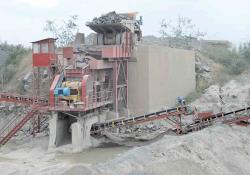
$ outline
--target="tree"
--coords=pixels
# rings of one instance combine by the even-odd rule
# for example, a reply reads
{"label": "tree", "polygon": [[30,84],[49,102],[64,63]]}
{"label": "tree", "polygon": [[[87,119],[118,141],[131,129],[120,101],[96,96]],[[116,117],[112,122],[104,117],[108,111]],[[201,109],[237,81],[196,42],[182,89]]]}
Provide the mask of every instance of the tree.
{"label": "tree", "polygon": [[19,64],[24,57],[26,55],[30,53],[30,49],[23,46],[19,44],[20,45],[15,45],[9,44],[6,42],[2,42],[4,43],[0,43],[0,52],[2,60],[1,59],[0,68],[0,83],[2,84],[2,88],[5,83],[9,82],[9,81],[13,76],[16,73],[18,64]]}
{"label": "tree", "polygon": [[162,38],[168,40],[168,43],[170,47],[185,48],[186,48],[190,47],[190,43],[194,40],[200,39],[201,38],[205,36],[205,33],[201,32],[200,32],[199,28],[197,28],[195,24],[193,24],[191,19],[179,16],[176,22],[176,24],[173,24],[172,21],[168,21],[165,19],[164,18],[161,22],[161,28],[160,33]]}
{"label": "tree", "polygon": [[77,25],[78,16],[76,15],[72,15],[74,16],[70,16],[66,21],[63,21],[63,24],[60,25],[59,26],[55,20],[47,20],[44,29],[44,31],[50,32],[53,36],[53,37],[57,38],[57,45],[60,47],[66,46],[70,44],[74,39],[75,35],[79,28],[78,23]]}
{"label": "tree", "polygon": [[243,43],[242,45],[242,42],[239,46],[238,50],[242,57],[248,62],[250,61],[250,43]]}

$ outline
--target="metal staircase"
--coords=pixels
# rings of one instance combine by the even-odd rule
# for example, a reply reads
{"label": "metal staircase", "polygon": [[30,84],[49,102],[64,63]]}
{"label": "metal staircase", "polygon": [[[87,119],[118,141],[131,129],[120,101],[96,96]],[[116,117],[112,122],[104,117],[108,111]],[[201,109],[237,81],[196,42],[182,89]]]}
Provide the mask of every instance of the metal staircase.
{"label": "metal staircase", "polygon": [[2,128],[1,127],[0,134],[0,145],[4,145],[6,143],[22,128],[29,120],[35,116],[38,112],[36,109],[30,109],[32,110],[23,115],[18,115],[15,117],[10,121]]}

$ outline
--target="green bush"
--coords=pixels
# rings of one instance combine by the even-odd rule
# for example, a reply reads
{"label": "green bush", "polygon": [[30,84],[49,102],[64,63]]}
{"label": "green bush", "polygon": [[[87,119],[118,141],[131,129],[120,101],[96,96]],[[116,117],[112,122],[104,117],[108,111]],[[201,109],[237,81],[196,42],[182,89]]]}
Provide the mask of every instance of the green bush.
{"label": "green bush", "polygon": [[6,42],[2,43],[0,43],[0,46],[1,50],[5,52],[7,56],[7,57],[3,65],[1,67],[0,65],[0,70],[1,80],[3,77],[4,83],[6,83],[12,78],[16,71],[17,66],[24,57],[24,56],[30,52],[30,49],[26,48],[23,46],[19,44],[20,45],[13,45],[9,44]]}
{"label": "green bush", "polygon": [[28,53],[28,49],[24,48],[22,45],[18,45],[16,46],[10,45],[8,52],[9,52],[8,55],[8,57],[5,64],[6,66],[11,65],[18,65],[22,59],[24,55]]}
{"label": "green bush", "polygon": [[202,48],[203,55],[204,54],[216,62],[222,64],[225,68],[227,73],[233,75],[238,75],[240,74],[249,67],[250,63],[250,62],[246,60],[245,56],[240,52],[238,52],[234,49],[230,49],[222,47],[206,46]]}

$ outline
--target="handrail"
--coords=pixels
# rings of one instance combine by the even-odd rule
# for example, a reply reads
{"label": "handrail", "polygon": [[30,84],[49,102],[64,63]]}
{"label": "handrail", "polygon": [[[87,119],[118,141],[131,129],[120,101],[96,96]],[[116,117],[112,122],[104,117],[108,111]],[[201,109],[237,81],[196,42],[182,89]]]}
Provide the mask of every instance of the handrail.
{"label": "handrail", "polygon": [[[107,89],[95,93],[92,91],[88,92],[87,96],[85,98],[78,102],[78,101],[66,105],[62,105],[62,101],[64,101],[67,99],[61,99],[58,103],[58,99],[63,98],[59,96],[57,97],[56,97],[55,101],[57,101],[54,106],[55,107],[50,107],[50,110],[59,110],[68,111],[72,110],[72,111],[76,110],[83,111],[87,111],[91,109],[100,108],[98,107],[104,106],[113,102],[113,93],[112,89]],[[70,104],[76,107],[72,108],[70,105]]]}
{"label": "handrail", "polygon": [[27,122],[30,119],[37,113],[37,110],[36,109],[32,109],[32,110],[28,112],[22,117],[17,118],[20,120],[14,120],[9,123],[5,128],[1,130],[1,136],[0,145],[3,145],[4,144],[15,135],[15,133],[19,131]]}
{"label": "handrail", "polygon": [[8,121],[4,127],[4,129],[3,127],[0,131],[0,138],[4,136],[2,136],[5,132],[5,131],[9,129],[11,125],[15,122],[15,124],[17,120],[21,118],[20,114],[19,116],[18,114],[17,116],[13,118],[9,121]]}

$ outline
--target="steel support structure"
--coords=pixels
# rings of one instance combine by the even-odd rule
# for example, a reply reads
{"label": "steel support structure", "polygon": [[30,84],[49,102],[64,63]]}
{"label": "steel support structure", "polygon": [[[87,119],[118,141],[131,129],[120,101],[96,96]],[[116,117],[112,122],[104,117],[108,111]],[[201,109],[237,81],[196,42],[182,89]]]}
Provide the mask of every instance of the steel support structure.
{"label": "steel support structure", "polygon": [[121,108],[128,108],[128,59],[122,58],[120,59],[114,60],[113,65],[113,83],[114,101],[114,110],[117,114]]}
{"label": "steel support structure", "polygon": [[38,112],[36,116],[33,117],[32,126],[33,124],[32,133],[33,137],[37,136],[36,135],[36,133],[40,133],[41,131],[41,121],[42,113],[40,112]]}
{"label": "steel support structure", "polygon": [[40,67],[33,67],[33,71],[32,86],[32,92],[33,98],[35,98],[39,96],[40,96],[40,81],[41,83],[40,76]]}
{"label": "steel support structure", "polygon": [[[33,67],[33,78],[32,83],[33,81],[32,88],[32,94],[34,99],[37,98],[41,97],[45,97],[48,98],[49,94],[49,89],[52,82],[54,78],[56,72],[52,69],[57,69],[57,67],[54,68],[50,66],[46,67]],[[41,74],[46,70],[47,72],[47,76],[46,78],[42,78],[43,75]]]}

